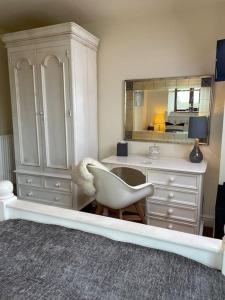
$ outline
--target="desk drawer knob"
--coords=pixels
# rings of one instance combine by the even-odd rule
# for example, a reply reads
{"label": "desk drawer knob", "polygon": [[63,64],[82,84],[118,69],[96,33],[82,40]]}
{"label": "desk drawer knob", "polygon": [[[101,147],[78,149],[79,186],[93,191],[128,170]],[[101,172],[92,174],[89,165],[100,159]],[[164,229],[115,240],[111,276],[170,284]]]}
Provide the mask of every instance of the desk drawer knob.
{"label": "desk drawer knob", "polygon": [[169,196],[170,199],[174,198],[174,194],[171,192],[170,191]]}
{"label": "desk drawer knob", "polygon": [[169,216],[170,215],[173,214],[173,209],[171,208],[169,208],[167,212]]}
{"label": "desk drawer knob", "polygon": [[168,227],[168,229],[173,229],[173,224],[169,224]]}
{"label": "desk drawer knob", "polygon": [[30,197],[34,194],[32,192],[28,192],[26,195],[29,197]]}
{"label": "desk drawer knob", "polygon": [[31,184],[32,183],[32,179],[28,179],[27,178],[26,183]]}
{"label": "desk drawer knob", "polygon": [[176,180],[175,179],[172,175],[169,179],[169,182],[172,183]]}
{"label": "desk drawer knob", "polygon": [[54,185],[58,188],[62,185],[60,184],[62,183],[58,182]]}

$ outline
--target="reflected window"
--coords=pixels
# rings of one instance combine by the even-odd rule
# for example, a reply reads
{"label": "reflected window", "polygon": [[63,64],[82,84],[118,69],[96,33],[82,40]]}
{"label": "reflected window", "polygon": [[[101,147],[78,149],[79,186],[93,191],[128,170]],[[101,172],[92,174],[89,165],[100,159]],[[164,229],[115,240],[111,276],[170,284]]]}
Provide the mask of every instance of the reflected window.
{"label": "reflected window", "polygon": [[174,111],[193,111],[197,112],[199,111],[200,93],[200,89],[198,88],[192,88],[188,89],[175,89],[174,98],[175,96],[174,107]]}

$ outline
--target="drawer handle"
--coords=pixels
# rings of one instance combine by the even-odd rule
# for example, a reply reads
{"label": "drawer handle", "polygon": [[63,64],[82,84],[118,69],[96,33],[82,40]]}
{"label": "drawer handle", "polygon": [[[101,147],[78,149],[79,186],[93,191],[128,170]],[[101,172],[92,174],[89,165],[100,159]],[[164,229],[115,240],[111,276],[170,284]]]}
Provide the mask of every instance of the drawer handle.
{"label": "drawer handle", "polygon": [[169,224],[168,227],[168,229],[173,229],[173,225],[171,224]]}
{"label": "drawer handle", "polygon": [[32,179],[28,179],[27,178],[26,183],[31,184],[32,183]]}
{"label": "drawer handle", "polygon": [[171,208],[169,208],[167,212],[169,216],[170,215],[173,214],[173,209]]}
{"label": "drawer handle", "polygon": [[32,192],[28,192],[26,195],[29,197],[30,197],[34,194]]}
{"label": "drawer handle", "polygon": [[174,194],[171,192],[172,193],[168,193],[170,194],[168,195],[170,199],[174,198]]}
{"label": "drawer handle", "polygon": [[169,182],[172,183],[176,180],[175,179],[172,175],[169,179]]}
{"label": "drawer handle", "polygon": [[61,186],[61,183],[59,182],[54,185],[58,188]]}

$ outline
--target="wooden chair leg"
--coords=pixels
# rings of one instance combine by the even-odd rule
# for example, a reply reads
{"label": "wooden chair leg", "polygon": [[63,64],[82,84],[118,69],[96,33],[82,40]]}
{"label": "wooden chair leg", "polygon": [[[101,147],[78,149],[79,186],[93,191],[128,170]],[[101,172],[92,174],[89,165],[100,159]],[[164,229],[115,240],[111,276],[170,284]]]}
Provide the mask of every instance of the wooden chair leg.
{"label": "wooden chair leg", "polygon": [[123,220],[123,213],[122,209],[119,209],[119,219]]}
{"label": "wooden chair leg", "polygon": [[143,223],[145,223],[145,216],[140,202],[138,202],[134,204],[135,208],[136,208],[137,212],[139,215]]}
{"label": "wooden chair leg", "polygon": [[102,215],[103,213],[103,206],[102,205],[98,203],[97,205],[96,214],[98,215]]}
{"label": "wooden chair leg", "polygon": [[105,216],[109,216],[109,211],[107,207],[104,207],[103,210],[103,215]]}

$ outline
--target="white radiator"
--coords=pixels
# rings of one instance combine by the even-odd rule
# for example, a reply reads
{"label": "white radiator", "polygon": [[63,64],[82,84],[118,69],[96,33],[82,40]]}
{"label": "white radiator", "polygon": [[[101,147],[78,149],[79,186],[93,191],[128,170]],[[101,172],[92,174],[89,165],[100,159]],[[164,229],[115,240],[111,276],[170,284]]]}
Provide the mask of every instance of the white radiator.
{"label": "white radiator", "polygon": [[0,137],[0,180],[9,180],[13,182],[14,184],[15,180],[15,177],[13,171],[15,168],[14,156],[13,137],[12,135],[3,135],[1,136]]}

